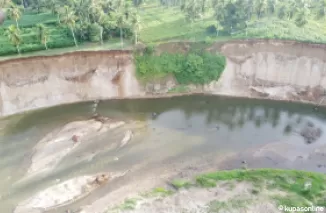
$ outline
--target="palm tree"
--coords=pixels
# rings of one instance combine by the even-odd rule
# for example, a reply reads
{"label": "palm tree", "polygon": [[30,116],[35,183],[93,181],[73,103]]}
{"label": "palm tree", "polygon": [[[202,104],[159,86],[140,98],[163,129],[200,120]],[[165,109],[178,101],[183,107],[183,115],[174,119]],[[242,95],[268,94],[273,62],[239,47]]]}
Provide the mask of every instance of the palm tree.
{"label": "palm tree", "polygon": [[19,29],[18,21],[21,17],[22,13],[21,14],[21,9],[20,7],[13,4],[12,4],[11,8],[9,10],[9,15],[12,20],[15,20],[17,29]]}
{"label": "palm tree", "polygon": [[117,27],[118,25],[120,31],[120,35],[121,47],[125,46],[124,45],[123,36],[123,28],[125,24],[125,18],[124,14],[120,13],[119,13],[116,20],[117,23]]}
{"label": "palm tree", "polygon": [[1,9],[0,10],[0,25],[5,21],[6,17],[6,16],[5,12]]}
{"label": "palm tree", "polygon": [[20,55],[20,50],[19,45],[20,45],[22,41],[20,33],[19,28],[17,28],[13,25],[11,25],[7,28],[6,33],[11,43],[16,47],[18,55],[19,53]]}
{"label": "palm tree", "polygon": [[267,1],[265,0],[257,0],[256,3],[255,8],[258,19],[260,19],[264,13],[267,9]]}
{"label": "palm tree", "polygon": [[74,41],[76,47],[78,46],[74,31],[75,27],[75,23],[77,19],[77,18],[74,13],[68,6],[64,6],[65,12],[64,10],[63,18],[62,22],[68,26],[70,28]]}
{"label": "palm tree", "polygon": [[317,10],[317,18],[325,18],[326,14],[326,0],[322,0],[318,1],[318,2],[316,6]]}
{"label": "palm tree", "polygon": [[139,17],[137,13],[133,13],[132,16],[132,21],[131,19],[133,29],[134,31],[135,40],[135,44],[139,43],[138,42],[138,34],[140,26],[140,22]]}
{"label": "palm tree", "polygon": [[5,8],[10,4],[11,0],[0,0],[0,8]]}
{"label": "palm tree", "polygon": [[115,0],[113,1],[114,3],[113,4],[116,11],[121,10],[125,7],[125,0]]}
{"label": "palm tree", "polygon": [[47,44],[47,43],[49,39],[49,35],[48,31],[43,24],[39,24],[37,25],[39,36],[39,38],[42,44],[45,46],[46,50],[48,49]]}

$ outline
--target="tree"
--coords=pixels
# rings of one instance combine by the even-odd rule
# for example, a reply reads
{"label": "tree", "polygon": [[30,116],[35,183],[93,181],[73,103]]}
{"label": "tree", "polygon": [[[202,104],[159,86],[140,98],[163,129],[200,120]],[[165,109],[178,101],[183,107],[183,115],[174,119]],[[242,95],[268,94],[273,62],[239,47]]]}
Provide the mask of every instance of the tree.
{"label": "tree", "polygon": [[143,0],[133,0],[133,5],[138,8],[143,2]]}
{"label": "tree", "polygon": [[265,12],[266,12],[267,8],[267,1],[265,0],[256,0],[255,9],[258,19],[260,19]]}
{"label": "tree", "polygon": [[16,26],[18,30],[19,28],[18,21],[21,17],[22,13],[21,12],[21,7],[17,6],[13,4],[12,4],[9,10],[9,17],[16,22]]}
{"label": "tree", "polygon": [[201,11],[203,15],[206,11],[206,5],[207,7],[206,3],[207,5],[207,0],[201,0]]}
{"label": "tree", "polygon": [[45,0],[32,0],[31,2],[32,8],[36,9],[34,8],[36,8],[38,14],[39,13],[41,12],[41,7],[45,5],[43,4],[45,4],[47,0],[43,1]]}
{"label": "tree", "polygon": [[47,44],[47,43],[49,39],[49,35],[48,31],[43,24],[39,24],[37,25],[39,38],[42,44],[45,46],[46,50],[48,49]]}
{"label": "tree", "polygon": [[223,27],[223,29],[231,33],[233,29],[244,29],[246,26],[246,21],[248,18],[247,14],[245,13],[244,6],[244,2],[241,0],[237,0],[233,1],[228,1],[224,6],[220,6],[215,9],[215,14],[217,22]]}
{"label": "tree", "polygon": [[0,0],[0,8],[6,8],[9,4],[10,6],[11,1],[9,0]]}
{"label": "tree", "polygon": [[201,6],[197,0],[183,0],[183,1],[180,8],[183,13],[184,11],[187,20],[191,22],[192,25],[193,23],[196,19],[201,17],[202,5]]}
{"label": "tree", "polygon": [[287,2],[281,2],[278,6],[278,10],[277,14],[280,19],[286,18],[288,20],[292,19],[295,14],[296,9],[295,2],[291,0]]}
{"label": "tree", "polygon": [[120,35],[121,47],[125,46],[124,45],[123,36],[123,28],[125,24],[125,18],[124,14],[120,14],[122,13],[118,14],[118,16],[116,20],[117,24],[118,27],[120,31]]}
{"label": "tree", "polygon": [[45,2],[45,6],[50,9],[52,14],[57,14],[60,6],[55,0],[48,0]]}
{"label": "tree", "polygon": [[316,1],[316,5],[314,6],[316,9],[316,15],[318,19],[323,18],[325,18],[326,14],[326,0],[318,0],[320,1]]}
{"label": "tree", "polygon": [[1,9],[0,10],[0,25],[5,21],[6,17],[6,16],[5,12]]}
{"label": "tree", "polygon": [[277,0],[267,0],[267,10],[270,15],[274,14],[276,10]]}
{"label": "tree", "polygon": [[76,47],[78,46],[74,31],[76,25],[75,25],[77,18],[72,10],[68,6],[64,6],[64,11],[63,18],[62,22],[65,24],[70,28],[74,41]]}
{"label": "tree", "polygon": [[13,25],[11,25],[7,28],[6,33],[11,43],[16,47],[18,55],[19,53],[20,55],[20,49],[19,47],[22,41],[19,28],[17,28]]}
{"label": "tree", "polygon": [[308,13],[308,9],[306,8],[300,8],[296,16],[295,21],[296,26],[302,28],[302,29],[304,33],[304,26],[308,23],[307,19]]}
{"label": "tree", "polygon": [[139,43],[138,42],[138,34],[140,26],[140,22],[139,17],[137,13],[133,13],[132,16],[132,26],[134,33],[135,44]]}

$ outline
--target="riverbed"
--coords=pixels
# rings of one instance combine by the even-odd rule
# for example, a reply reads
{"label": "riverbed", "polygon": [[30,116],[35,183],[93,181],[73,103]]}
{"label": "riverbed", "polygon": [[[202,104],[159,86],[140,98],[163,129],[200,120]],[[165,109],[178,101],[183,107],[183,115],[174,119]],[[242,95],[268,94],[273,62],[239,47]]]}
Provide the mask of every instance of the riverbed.
{"label": "riverbed", "polygon": [[[160,99],[114,100],[100,101],[97,107],[96,112],[111,119],[127,122],[125,128],[109,131],[96,138],[90,143],[81,146],[65,157],[51,172],[24,180],[33,152],[33,147],[46,135],[53,130],[70,122],[91,119],[93,102],[78,103],[48,108],[11,116],[0,119],[0,177],[2,181],[0,185],[0,198],[1,212],[8,213],[13,212],[16,206],[36,193],[59,182],[83,175],[101,172],[117,172],[130,170],[132,176],[126,177],[95,191],[88,196],[69,205],[52,210],[49,212],[64,212],[68,209],[76,210],[85,205],[96,206],[96,201],[100,198],[124,185],[129,181],[141,181],[142,175],[171,177],[178,176],[182,177],[206,170],[240,168],[244,162],[251,168],[268,167],[295,169],[303,169],[311,171],[326,172],[324,155],[326,139],[326,110],[322,108],[316,109],[313,105],[281,102],[212,96],[193,95],[189,96],[164,98]],[[320,128],[322,133],[318,140],[308,144],[298,133],[308,122],[316,127]],[[128,129],[132,129],[134,136],[132,140],[122,147],[112,148],[110,144],[121,142],[122,133]]]}

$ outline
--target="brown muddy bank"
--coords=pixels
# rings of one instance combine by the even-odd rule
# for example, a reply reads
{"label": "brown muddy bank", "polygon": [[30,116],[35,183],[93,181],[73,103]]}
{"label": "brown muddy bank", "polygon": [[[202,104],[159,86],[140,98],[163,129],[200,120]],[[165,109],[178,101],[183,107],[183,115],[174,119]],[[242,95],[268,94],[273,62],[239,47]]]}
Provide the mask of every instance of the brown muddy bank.
{"label": "brown muddy bank", "polygon": [[[177,86],[177,82],[171,77],[141,85],[136,78],[133,55],[132,51],[111,50],[113,51],[83,51],[51,56],[40,56],[0,61],[0,116],[8,115],[29,110],[63,104],[86,101],[97,99],[111,99],[171,96],[177,94],[166,94],[170,89]],[[261,40],[239,40],[227,42],[218,42],[211,45],[206,45],[206,51],[223,53],[227,59],[226,67],[219,81],[213,82],[206,85],[188,85],[188,93],[196,93],[272,99],[309,102],[319,104],[324,104],[323,98],[326,87],[325,69],[326,53],[326,45],[320,44],[301,43],[293,41]],[[184,53],[189,51],[192,43],[188,42],[173,42],[158,45],[157,52],[177,52]]]}
{"label": "brown muddy bank", "polygon": [[16,59],[0,62],[0,86],[0,115],[6,115],[33,109],[68,103],[97,99],[105,99],[113,97],[122,97],[135,95],[141,93],[137,82],[135,78],[132,54],[128,51],[104,51],[88,52],[77,52],[54,56],[47,56]]}

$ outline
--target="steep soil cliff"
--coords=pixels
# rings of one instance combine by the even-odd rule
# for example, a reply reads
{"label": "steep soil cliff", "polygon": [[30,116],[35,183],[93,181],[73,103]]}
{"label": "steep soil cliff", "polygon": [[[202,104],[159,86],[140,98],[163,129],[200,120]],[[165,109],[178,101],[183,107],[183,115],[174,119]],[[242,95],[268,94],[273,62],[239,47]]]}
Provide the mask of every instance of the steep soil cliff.
{"label": "steep soil cliff", "polygon": [[227,58],[227,65],[217,85],[214,89],[215,93],[221,94],[245,96],[255,96],[255,95],[279,99],[289,99],[318,102],[320,101],[326,88],[326,45],[318,44],[299,43],[292,41],[257,40],[251,41],[238,41],[222,44],[216,44],[209,48],[210,51],[221,51]]}
{"label": "steep soil cliff", "polygon": [[[98,99],[140,97],[146,94],[162,95],[177,86],[174,79],[167,78],[167,80],[162,79],[159,83],[153,81],[143,87],[139,85],[136,77],[133,56],[131,51],[83,51],[54,56],[34,57],[10,60],[0,62],[0,116],[12,114],[32,109],[68,103]],[[218,82],[211,82],[210,84],[198,86],[194,85],[188,85],[188,92],[198,92],[249,97],[259,97],[288,100],[307,101],[324,104],[324,91],[326,87],[326,45],[302,43],[291,41],[259,40],[241,40],[243,41],[219,42],[209,46],[206,51],[223,53],[227,59],[226,67]],[[186,53],[191,47],[190,42],[163,43],[157,47],[157,51]]]}
{"label": "steep soil cliff", "polygon": [[102,99],[116,97],[125,97],[141,94],[134,72],[134,67],[132,53],[128,51],[100,51],[96,52],[75,52],[62,55],[45,57],[35,57],[11,60],[0,62],[0,115],[6,115],[37,108],[67,103],[97,99]]}

